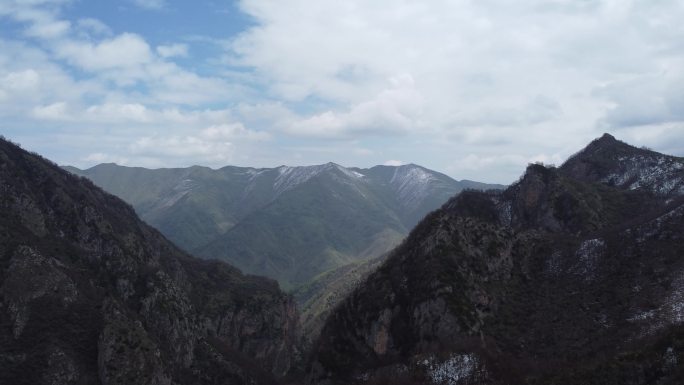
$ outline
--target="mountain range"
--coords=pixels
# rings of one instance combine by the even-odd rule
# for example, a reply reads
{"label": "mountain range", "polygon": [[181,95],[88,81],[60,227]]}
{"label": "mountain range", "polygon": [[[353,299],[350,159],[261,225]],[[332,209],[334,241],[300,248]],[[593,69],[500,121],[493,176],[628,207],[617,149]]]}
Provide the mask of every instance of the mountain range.
{"label": "mountain range", "polygon": [[440,206],[452,196],[465,189],[487,189],[504,187],[469,181],[457,181],[443,174],[412,164],[400,166],[378,166],[367,169],[348,168],[332,163],[314,166],[265,168],[225,167],[217,170],[201,167],[153,170],[102,164],[86,170],[66,167],[70,172],[89,178],[97,185],[130,203],[141,217],[182,248],[200,257],[224,259],[247,273],[263,275],[277,279],[283,288],[289,289],[308,283],[320,274],[347,264],[365,261],[381,255],[392,249],[424,215]]}
{"label": "mountain range", "polygon": [[[558,167],[530,164],[519,181],[503,190],[464,190],[422,219],[395,249],[374,259],[341,266],[320,275],[294,292],[310,310],[298,308],[292,295],[282,292],[275,280],[245,274],[225,262],[192,257],[138,217],[133,207],[94,184],[0,138],[0,384],[306,384],[555,385],[565,384],[676,385],[684,381],[684,159],[631,146],[605,134]],[[300,312],[307,312],[321,323],[300,324]],[[334,287],[335,291],[322,292],[318,286]],[[301,341],[302,329],[312,336]]]}
{"label": "mountain range", "polygon": [[330,314],[313,349],[309,381],[324,384],[621,384],[684,384],[684,159],[626,145],[606,133],[558,168],[532,164],[518,182],[503,191],[463,192],[424,219],[392,254]]}

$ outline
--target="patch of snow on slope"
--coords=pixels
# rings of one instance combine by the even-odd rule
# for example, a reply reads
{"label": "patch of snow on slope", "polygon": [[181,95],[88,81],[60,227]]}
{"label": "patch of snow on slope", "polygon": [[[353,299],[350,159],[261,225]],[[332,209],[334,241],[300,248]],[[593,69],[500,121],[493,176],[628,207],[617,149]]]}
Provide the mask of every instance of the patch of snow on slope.
{"label": "patch of snow on slope", "polygon": [[578,259],[577,263],[573,267],[571,271],[576,274],[583,276],[585,280],[590,280],[595,277],[597,265],[599,260],[605,251],[606,247],[605,242],[601,239],[596,239],[584,240],[576,252],[576,255]]}
{"label": "patch of snow on slope", "polygon": [[331,169],[334,165],[331,163],[322,165],[306,166],[296,167],[282,166],[277,169],[279,174],[277,176],[273,186],[274,192],[278,194],[293,188],[302,183],[303,183],[325,171]]}
{"label": "patch of snow on slope", "polygon": [[653,310],[649,310],[643,312],[637,313],[627,319],[627,321],[632,322],[644,321],[646,320],[653,319],[655,316],[655,311]]}
{"label": "patch of snow on slope", "polygon": [[423,200],[428,196],[430,190],[429,185],[432,181],[437,179],[432,174],[419,167],[411,165],[397,167],[391,180],[390,183],[396,190],[401,204],[410,209],[414,209],[418,207]]}
{"label": "patch of snow on slope", "polygon": [[249,168],[243,173],[250,176],[250,179],[254,178],[263,173],[269,170],[267,169],[259,169]]}
{"label": "patch of snow on slope", "polygon": [[324,172],[337,171],[341,173],[350,180],[356,180],[365,176],[364,175],[333,163],[329,163],[322,165],[295,167],[282,166],[278,168],[278,175],[273,186],[274,192],[278,195],[299,185]]}
{"label": "patch of snow on slope", "polygon": [[666,300],[664,306],[665,306],[669,321],[674,324],[680,324],[684,323],[684,274],[680,274],[680,276],[673,282],[672,287],[673,287],[670,295]]}
{"label": "patch of snow on slope", "polygon": [[657,308],[650,310],[636,313],[627,319],[628,322],[639,324],[643,326],[642,334],[647,335],[652,334],[658,330],[670,325],[679,325],[684,324],[684,272],[680,272],[678,276],[672,283],[672,288],[669,294]]}
{"label": "patch of snow on slope", "polygon": [[650,190],[658,194],[665,195],[673,193],[680,194],[684,191],[684,164],[672,158],[664,156],[652,157],[642,155],[631,157],[620,157],[618,160],[622,166],[622,171],[609,175],[602,180],[606,183],[626,187],[630,189],[637,189],[641,188]]}
{"label": "patch of snow on slope", "polygon": [[672,220],[681,217],[684,213],[684,204],[644,224],[638,228],[627,230],[628,234],[636,237],[636,239],[639,243],[643,243],[647,240],[655,236],[660,236],[677,237],[679,234],[674,234],[670,231],[663,232],[663,226],[668,224]]}
{"label": "patch of snow on slope", "polygon": [[474,376],[480,365],[478,358],[473,354],[457,354],[444,361],[438,362],[433,359],[426,359],[421,363],[426,369],[427,373],[433,384],[457,385],[463,380],[467,380]]}
{"label": "patch of snow on slope", "polygon": [[254,190],[258,179],[261,175],[271,170],[272,169],[253,169],[251,168],[247,170],[246,169],[245,174],[250,176],[247,184],[242,193],[241,199],[245,199],[249,197],[250,193]]}
{"label": "patch of snow on slope", "polygon": [[195,182],[191,179],[184,179],[175,186],[173,188],[173,193],[169,196],[162,200],[158,205],[162,208],[167,208],[172,206],[193,189],[197,186]]}
{"label": "patch of snow on slope", "polygon": [[340,172],[346,176],[353,180],[356,179],[365,177],[364,176],[364,175],[355,171],[350,170],[346,168],[336,164],[334,164],[334,167]]}

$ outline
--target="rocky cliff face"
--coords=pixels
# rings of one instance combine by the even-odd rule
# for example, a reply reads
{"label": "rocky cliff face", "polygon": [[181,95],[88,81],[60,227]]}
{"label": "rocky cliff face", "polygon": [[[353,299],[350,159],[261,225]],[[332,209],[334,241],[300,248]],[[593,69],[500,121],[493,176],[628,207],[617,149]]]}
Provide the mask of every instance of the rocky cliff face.
{"label": "rocky cliff face", "polygon": [[[684,381],[684,285],[684,199],[675,188],[664,190],[659,186],[677,184],[681,162],[676,158],[638,149],[604,135],[558,169],[531,164],[519,182],[502,192],[464,192],[425,218],[379,268],[332,313],[312,354],[309,379],[315,383],[511,384],[677,384]],[[633,159],[638,159],[642,169],[633,169]]]}
{"label": "rocky cliff face", "polygon": [[293,300],[280,291],[275,281],[243,274],[225,263],[198,260],[181,252],[156,231],[139,220],[130,206],[101,190],[85,179],[74,176],[38,156],[29,154],[8,142],[0,140],[0,383],[7,384],[248,384],[271,383],[288,370],[292,356],[297,316]]}

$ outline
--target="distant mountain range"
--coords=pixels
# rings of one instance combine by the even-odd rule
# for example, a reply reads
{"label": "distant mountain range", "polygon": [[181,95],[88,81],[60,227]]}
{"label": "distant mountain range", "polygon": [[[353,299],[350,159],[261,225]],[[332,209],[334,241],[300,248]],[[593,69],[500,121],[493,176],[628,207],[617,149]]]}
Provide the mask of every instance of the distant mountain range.
{"label": "distant mountain range", "polygon": [[588,145],[559,168],[530,164],[522,178],[504,191],[464,192],[427,216],[389,257],[331,312],[314,347],[310,367],[311,383],[330,384],[571,384],[672,385],[684,383],[684,159],[628,145],[607,134]]}
{"label": "distant mountain range", "polygon": [[425,214],[435,209],[464,189],[487,189],[504,187],[469,181],[457,181],[445,175],[413,164],[400,166],[378,166],[368,169],[348,168],[332,163],[314,166],[265,168],[225,167],[217,170],[201,167],[170,169],[150,169],[104,164],[85,170],[64,167],[72,173],[87,177],[100,187],[130,203],[142,218],[179,246],[198,256],[226,260],[246,272],[276,278],[286,290],[307,283],[320,274],[347,264],[369,260],[391,250]]}

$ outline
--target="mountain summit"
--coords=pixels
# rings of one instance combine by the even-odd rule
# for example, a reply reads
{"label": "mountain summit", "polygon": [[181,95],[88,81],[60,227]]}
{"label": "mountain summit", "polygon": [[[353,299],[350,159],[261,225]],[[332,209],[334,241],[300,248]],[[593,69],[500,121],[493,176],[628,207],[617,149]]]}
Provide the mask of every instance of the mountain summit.
{"label": "mountain summit", "polygon": [[684,194],[684,165],[682,158],[661,154],[645,148],[637,148],[617,140],[608,133],[591,143],[584,149],[568,160],[561,168],[563,172],[577,179],[592,182],[598,182],[626,189],[646,189],[663,196]]}

